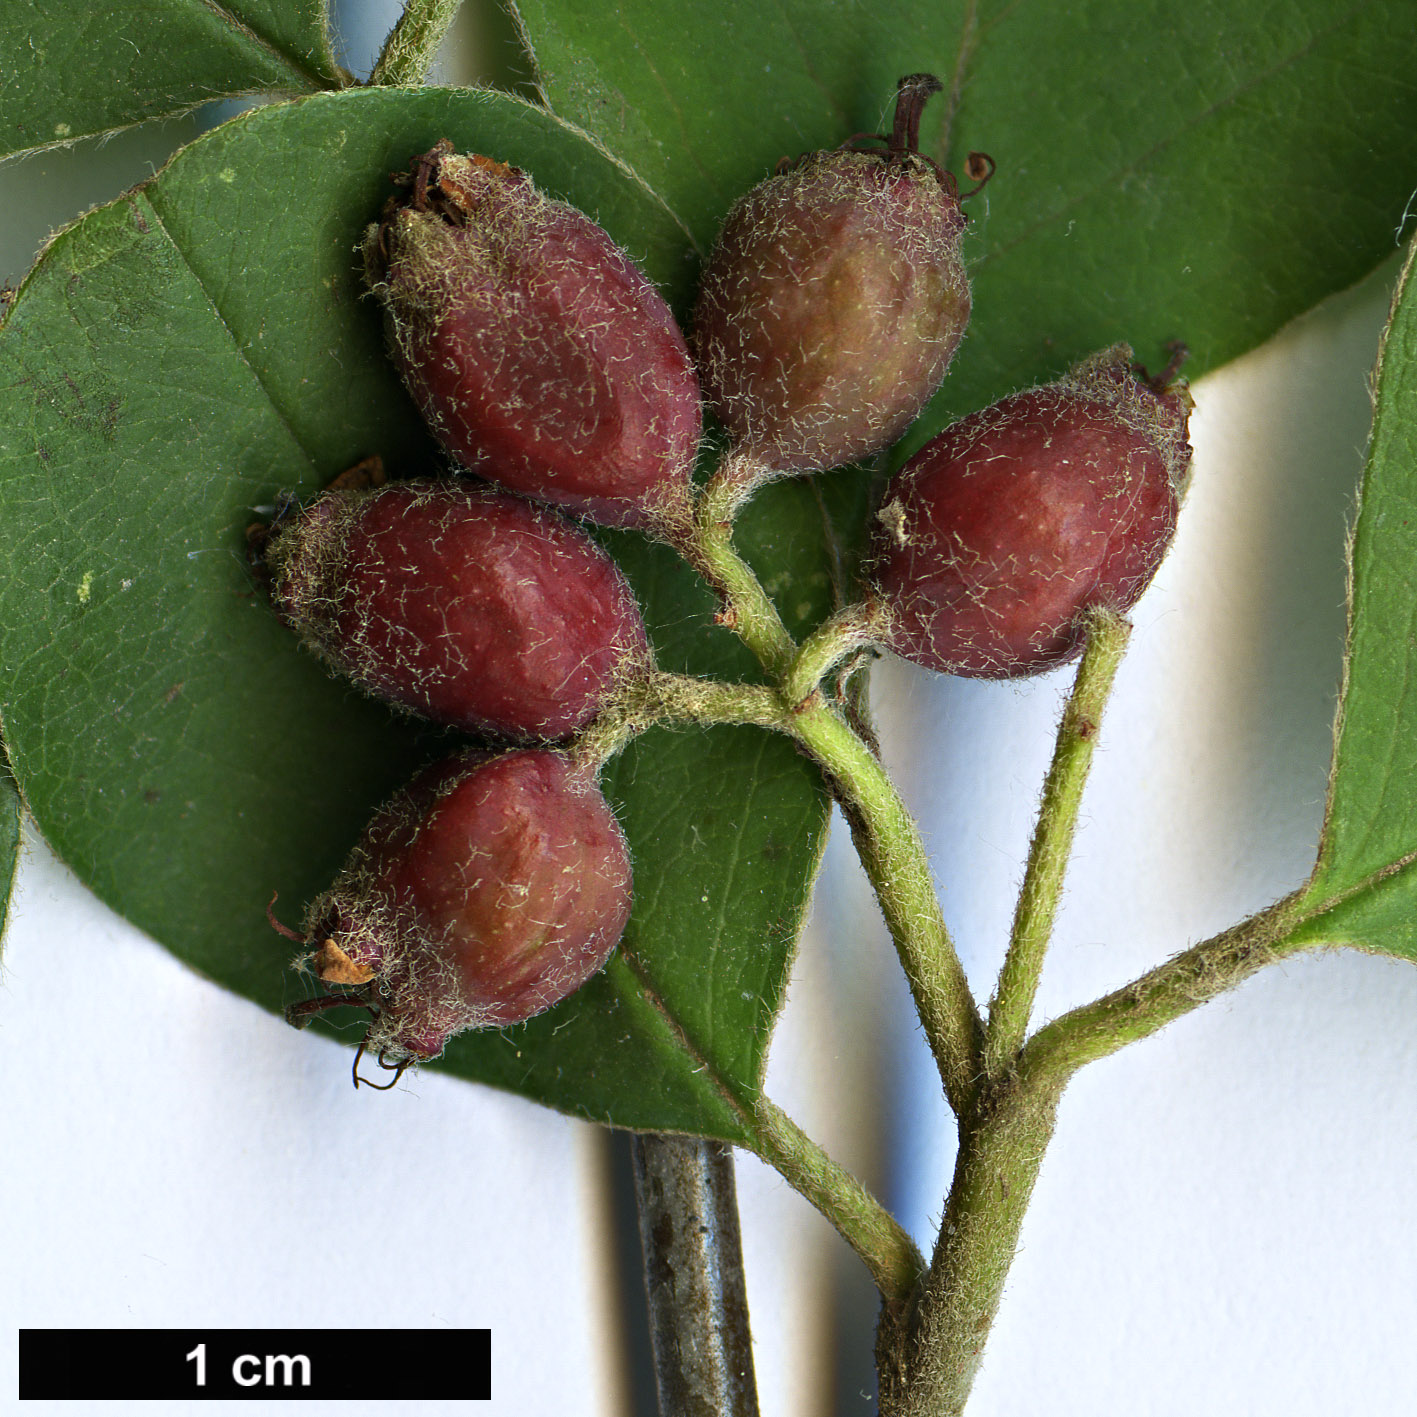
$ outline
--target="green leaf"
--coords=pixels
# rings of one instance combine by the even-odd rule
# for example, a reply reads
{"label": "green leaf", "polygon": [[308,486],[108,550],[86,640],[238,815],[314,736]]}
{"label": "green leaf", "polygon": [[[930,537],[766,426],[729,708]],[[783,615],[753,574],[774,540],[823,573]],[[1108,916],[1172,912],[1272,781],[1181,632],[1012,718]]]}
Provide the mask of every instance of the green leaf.
{"label": "green leaf", "polygon": [[94,4],[54,3],[50,0],[7,0],[0,8],[0,73],[6,76],[0,96],[0,158],[182,112],[213,99],[265,92],[300,94],[338,86],[345,81],[329,49],[325,0],[100,0]]}
{"label": "green leaf", "polygon": [[1378,362],[1374,424],[1351,549],[1350,620],[1345,679],[1326,819],[1318,867],[1300,902],[1308,919],[1293,939],[1343,943],[1417,959],[1417,669],[1417,282],[1412,279],[1414,256],[1410,250]]}
{"label": "green leaf", "polygon": [[1260,343],[1290,318],[1358,279],[1392,251],[1417,171],[1417,28],[1387,4],[1302,0],[1283,6],[1203,0],[1180,11],[1166,0],[1088,0],[1072,5],[1020,5],[1014,0],[866,0],[830,5],[794,0],[767,6],[744,0],[692,7],[626,0],[610,9],[586,0],[517,0],[552,108],[596,135],[666,197],[706,251],[729,204],[785,156],[840,144],[857,132],[888,130],[896,78],[921,69],[939,74],[958,98],[950,135],[943,136],[953,97],[945,94],[927,107],[921,145],[959,171],[970,149],[991,153],[999,167],[987,190],[966,204],[972,218],[964,249],[975,279],[974,324],[941,393],[908,440],[912,448],[954,416],[1058,371],[1083,354],[1125,339],[1155,368],[1167,340],[1185,339],[1199,374]]}
{"label": "green leaf", "polygon": [[[0,334],[0,659],[0,711],[17,778],[45,837],[99,895],[206,974],[273,1009],[301,992],[263,912],[274,889],[287,920],[330,879],[375,806],[450,737],[416,729],[328,678],[271,615],[244,565],[244,528],[287,489],[307,495],[365,455],[381,452],[395,474],[432,469],[436,452],[384,355],[377,309],[359,296],[355,244],[390,192],[388,174],[441,137],[526,167],[546,189],[596,214],[660,282],[684,295],[686,236],[661,203],[591,143],[539,108],[486,91],[367,89],[255,110],[190,145],[154,180],[61,233],[21,288]],[[816,774],[786,741],[750,729],[650,734],[615,766],[607,786],[625,821],[637,868],[636,907],[621,955],[587,991],[526,1027],[458,1041],[444,1065],[573,1111],[631,1126],[741,1137],[741,1106],[754,1096],[825,827],[825,797]],[[606,534],[641,595],[664,669],[742,675],[751,667],[736,637],[713,625],[711,595],[668,551],[630,533]],[[816,497],[802,484],[777,489],[758,539],[807,591],[791,609],[815,620],[829,605]]]}

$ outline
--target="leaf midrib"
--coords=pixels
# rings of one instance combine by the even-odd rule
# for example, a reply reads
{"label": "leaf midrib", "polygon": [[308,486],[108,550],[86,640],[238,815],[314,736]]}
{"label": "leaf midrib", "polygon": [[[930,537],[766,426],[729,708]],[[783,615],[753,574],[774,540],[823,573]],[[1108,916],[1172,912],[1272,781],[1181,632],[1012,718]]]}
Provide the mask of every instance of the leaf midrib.
{"label": "leaf midrib", "polygon": [[713,1091],[740,1122],[745,1136],[752,1134],[753,1124],[751,1110],[726,1076],[717,1069],[708,1055],[696,1044],[683,1021],[669,1007],[652,981],[652,975],[642,960],[622,942],[619,951],[621,961],[634,978],[642,997],[662,1024],[671,1042],[693,1065],[689,1071],[695,1076],[705,1076]]}
{"label": "leaf midrib", "polygon": [[128,200],[142,199],[163,237],[182,261],[184,268],[202,294],[241,363],[246,369],[282,426],[305,457],[313,473],[318,473],[319,463],[298,431],[292,418],[279,402],[261,372],[251,361],[231,322],[187,252],[169,229],[154,198],[159,197],[161,189],[155,184],[161,179],[155,179],[151,188],[146,184],[129,195]]}
{"label": "leaf midrib", "polygon": [[1311,926],[1329,914],[1369,893],[1376,895],[1400,878],[1416,873],[1411,869],[1417,865],[1417,850],[1413,850],[1370,873],[1359,881],[1309,905],[1302,906],[1290,933]]}

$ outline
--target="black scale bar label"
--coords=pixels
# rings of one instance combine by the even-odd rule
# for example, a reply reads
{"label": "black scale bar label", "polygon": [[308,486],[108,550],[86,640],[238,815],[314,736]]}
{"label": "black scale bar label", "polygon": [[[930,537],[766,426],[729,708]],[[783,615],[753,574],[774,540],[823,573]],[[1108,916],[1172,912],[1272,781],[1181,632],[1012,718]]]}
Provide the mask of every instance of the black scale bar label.
{"label": "black scale bar label", "polygon": [[234,1399],[490,1400],[491,1330],[254,1330],[22,1329],[19,1333],[19,1400],[104,1400]]}

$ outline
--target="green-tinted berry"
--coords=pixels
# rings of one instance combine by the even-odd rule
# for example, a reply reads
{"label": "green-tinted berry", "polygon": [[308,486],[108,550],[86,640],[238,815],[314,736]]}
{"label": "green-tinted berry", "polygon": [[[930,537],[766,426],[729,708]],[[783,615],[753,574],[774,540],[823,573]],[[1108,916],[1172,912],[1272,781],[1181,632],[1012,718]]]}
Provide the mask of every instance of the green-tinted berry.
{"label": "green-tinted berry", "polygon": [[972,298],[959,247],[965,223],[954,179],[917,151],[920,106],[940,85],[929,75],[911,75],[901,81],[894,132],[883,151],[841,150],[815,153],[751,190],[731,211],[706,268],[694,319],[694,344],[706,395],[740,447],[782,472],[806,472],[856,460],[893,443],[937,390],[968,323]]}

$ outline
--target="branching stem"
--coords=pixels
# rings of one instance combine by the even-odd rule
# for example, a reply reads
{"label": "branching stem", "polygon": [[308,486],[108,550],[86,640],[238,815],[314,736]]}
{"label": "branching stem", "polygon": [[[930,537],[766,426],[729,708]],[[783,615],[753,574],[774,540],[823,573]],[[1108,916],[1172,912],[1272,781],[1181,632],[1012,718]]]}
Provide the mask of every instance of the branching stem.
{"label": "branching stem", "polygon": [[438,50],[461,5],[461,0],[406,0],[404,11],[387,38],[369,79],[370,85],[416,87],[424,82]]}
{"label": "branching stem", "polygon": [[1026,1087],[1012,1081],[986,1099],[962,1127],[955,1174],[931,1266],[915,1308],[915,1322],[909,1329],[883,1327],[879,1352],[882,1417],[959,1417],[969,1396],[1017,1244],[1020,1228],[1053,1126],[1061,1085]]}
{"label": "branching stem", "polygon": [[753,723],[788,733],[819,763],[840,799],[892,935],[961,1134],[956,1171],[931,1266],[922,1281],[918,1252],[889,1214],[771,1103],[760,1102],[749,1119],[753,1148],[832,1221],[865,1261],[887,1301],[878,1341],[882,1413],[890,1417],[949,1417],[963,1412],[1003,1288],[1062,1091],[1076,1069],[1160,1028],[1298,946],[1286,942],[1300,918],[1297,895],[1188,951],[1113,994],[1056,1020],[1025,1041],[1101,716],[1130,631],[1115,613],[1095,613],[1089,622],[1084,656],[1060,726],[1007,955],[993,1003],[987,1037],[945,924],[919,832],[877,757],[818,687],[833,665],[880,634],[879,612],[853,605],[829,619],[798,650],[764,588],[731,544],[734,515],[771,472],[733,453],[700,497],[695,522],[675,539],[679,550],[724,598],[720,618],[749,645],[778,687],[723,685],[652,673],[619,710],[581,737],[584,750],[605,756],[657,719]]}
{"label": "branching stem", "polygon": [[856,651],[879,642],[883,628],[883,616],[878,601],[848,604],[826,620],[806,638],[783,679],[782,694],[787,703],[794,706],[801,704],[813,693],[830,670]]}
{"label": "branching stem", "polygon": [[1235,926],[1179,954],[1124,987],[1051,1021],[1031,1038],[1018,1058],[1019,1076],[1048,1085],[1064,1082],[1078,1069],[1147,1036],[1244,981],[1265,966],[1313,946],[1313,941],[1292,942],[1290,937],[1309,915],[1299,907],[1302,892],[1296,892]]}
{"label": "branching stem", "polygon": [[653,672],[631,686],[577,738],[571,750],[578,763],[595,769],[655,723],[750,724],[786,733],[807,749],[829,775],[842,801],[914,995],[926,1034],[938,1061],[947,1096],[958,1112],[966,1105],[979,1072],[983,1029],[940,909],[924,848],[914,823],[880,762],[839,713],[815,693],[805,704],[790,709],[779,692],[767,687]]}
{"label": "branching stem", "polygon": [[1061,894],[1079,809],[1102,716],[1131,628],[1116,612],[1103,609],[1089,615],[1085,651],[1059,725],[1054,755],[1045,783],[1007,953],[989,1014],[985,1054],[986,1073],[996,1078],[1010,1067],[1024,1041]]}
{"label": "branching stem", "polygon": [[[571,751],[580,764],[596,769],[640,733],[659,722],[752,724],[788,734],[813,753],[834,781],[846,807],[940,1066],[946,1093],[958,1111],[968,1106],[978,1069],[981,1026],[941,915],[919,834],[879,762],[852,729],[817,695],[796,710],[787,708],[779,691],[763,686],[728,683],[652,671],[622,693],[617,701],[577,737]],[[884,1208],[773,1105],[763,1102],[749,1120],[754,1132],[754,1149],[826,1215],[863,1258],[888,1300],[904,1303],[923,1272],[923,1263],[909,1238]]]}
{"label": "branching stem", "polygon": [[1147,1036],[1254,975],[1261,967],[1313,946],[1312,940],[1294,944],[1291,937],[1304,918],[1297,892],[1236,926],[1185,951],[1120,990],[1058,1018],[1039,1031],[1016,1056],[1012,1072],[984,1084],[973,1113],[962,1122],[960,1152],[944,1221],[911,1328],[884,1329],[880,1357],[883,1417],[957,1417],[964,1409],[1016,1248],[1024,1212],[1052,1131],[1057,1102],[1076,1069]]}
{"label": "branching stem", "polygon": [[853,628],[840,616],[808,640],[801,657],[768,594],[732,545],[733,519],[753,492],[776,474],[748,454],[730,452],[701,495],[694,528],[676,548],[725,599],[721,619],[738,633],[781,689],[774,695],[786,717],[773,725],[793,735],[830,776],[844,805],[860,853],[890,929],[949,1098],[958,1113],[966,1105],[981,1069],[982,1033],[978,1012],[942,916],[922,841],[895,788],[868,745],[815,688],[822,675],[845,652],[844,643],[857,647],[870,635],[865,620]]}

